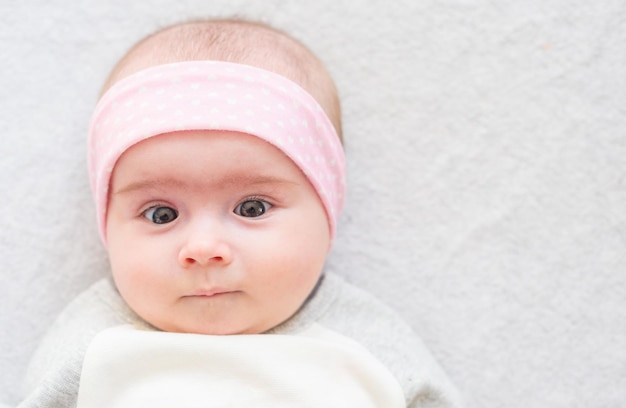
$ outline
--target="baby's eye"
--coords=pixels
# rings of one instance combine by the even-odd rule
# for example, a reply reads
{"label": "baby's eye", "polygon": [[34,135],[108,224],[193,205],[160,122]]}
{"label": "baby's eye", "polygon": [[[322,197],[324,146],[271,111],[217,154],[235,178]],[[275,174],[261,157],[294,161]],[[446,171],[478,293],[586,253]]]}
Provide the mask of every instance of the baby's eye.
{"label": "baby's eye", "polygon": [[234,211],[238,215],[245,217],[258,217],[264,214],[272,205],[262,200],[254,199],[250,199],[244,201],[237,206]]}
{"label": "baby's eye", "polygon": [[146,210],[143,214],[143,216],[153,223],[158,224],[164,224],[174,221],[178,216],[178,212],[174,209],[170,207],[160,206],[156,206]]}

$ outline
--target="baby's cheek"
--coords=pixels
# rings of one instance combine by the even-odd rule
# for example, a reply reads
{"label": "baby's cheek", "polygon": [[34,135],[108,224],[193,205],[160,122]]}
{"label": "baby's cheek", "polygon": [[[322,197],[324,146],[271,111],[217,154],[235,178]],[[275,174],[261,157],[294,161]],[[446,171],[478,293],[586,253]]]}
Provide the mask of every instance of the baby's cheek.
{"label": "baby's cheek", "polygon": [[110,258],[111,271],[115,284],[124,298],[132,296],[132,292],[139,286],[143,286],[146,280],[143,271],[144,266],[141,263],[140,259],[132,255],[133,251],[132,249],[127,249],[129,250],[111,251],[109,259]]}

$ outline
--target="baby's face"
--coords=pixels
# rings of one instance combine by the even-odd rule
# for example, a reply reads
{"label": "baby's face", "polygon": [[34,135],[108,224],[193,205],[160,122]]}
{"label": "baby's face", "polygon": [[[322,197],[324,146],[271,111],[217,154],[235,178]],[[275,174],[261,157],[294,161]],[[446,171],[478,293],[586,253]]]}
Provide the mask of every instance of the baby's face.
{"label": "baby's face", "polygon": [[221,131],[192,131],[157,136],[143,141],[126,151],[117,163],[112,177],[107,222],[108,247],[114,280],[123,298],[136,313],[161,330],[207,334],[261,333],[283,322],[297,311],[317,283],[330,245],[330,233],[324,208],[313,187],[293,162],[275,147],[253,136]]}

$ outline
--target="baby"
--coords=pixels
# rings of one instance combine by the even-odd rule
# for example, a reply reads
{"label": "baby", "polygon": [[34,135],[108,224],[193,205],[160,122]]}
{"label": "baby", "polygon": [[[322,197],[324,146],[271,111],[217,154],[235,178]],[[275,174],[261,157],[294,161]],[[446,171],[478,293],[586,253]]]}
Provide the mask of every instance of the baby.
{"label": "baby", "polygon": [[180,24],[164,29],[141,41],[124,56],[110,75],[94,113],[89,132],[89,169],[101,236],[109,255],[113,279],[102,279],[75,300],[59,317],[30,364],[26,396],[20,407],[223,407],[238,406],[301,407],[459,407],[455,391],[413,332],[390,309],[323,268],[331,247],[345,194],[345,169],[341,138],[340,106],[334,83],[321,62],[301,43],[268,26],[243,21],[215,20]]}

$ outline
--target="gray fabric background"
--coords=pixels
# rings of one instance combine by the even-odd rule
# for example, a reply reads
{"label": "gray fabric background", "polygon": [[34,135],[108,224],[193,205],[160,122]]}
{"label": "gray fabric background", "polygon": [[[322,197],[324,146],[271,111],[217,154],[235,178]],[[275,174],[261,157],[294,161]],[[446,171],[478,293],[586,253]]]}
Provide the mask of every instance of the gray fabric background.
{"label": "gray fabric background", "polygon": [[107,271],[106,257],[97,236],[85,165],[85,132],[100,87],[112,65],[133,43],[159,27],[183,20],[216,16],[240,16],[268,22],[305,42],[325,61],[336,80],[342,95],[349,176],[348,200],[329,265],[354,284],[371,291],[396,309],[418,332],[472,407],[619,407],[626,401],[626,79],[626,3],[620,0],[534,0],[513,2],[493,0],[346,1],[326,0],[163,0],[121,1],[3,0],[0,4],[0,90],[0,204],[0,272],[0,401],[10,406],[17,402],[18,388],[30,354],[56,314],[76,294]]}

